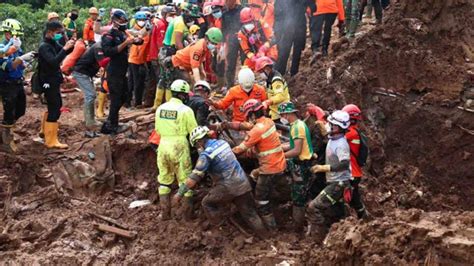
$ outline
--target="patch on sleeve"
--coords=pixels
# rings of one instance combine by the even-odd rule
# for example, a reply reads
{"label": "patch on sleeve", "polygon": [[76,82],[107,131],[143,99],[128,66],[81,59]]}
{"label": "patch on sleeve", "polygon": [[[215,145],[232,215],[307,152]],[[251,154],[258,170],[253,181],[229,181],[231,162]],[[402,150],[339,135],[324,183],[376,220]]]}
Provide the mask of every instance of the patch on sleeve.
{"label": "patch on sleeve", "polygon": [[197,53],[194,53],[193,56],[193,60],[198,61],[200,61],[201,57],[201,54]]}
{"label": "patch on sleeve", "polygon": [[178,112],[175,110],[166,110],[162,109],[164,110],[160,110],[160,118],[165,119],[172,120],[176,120]]}

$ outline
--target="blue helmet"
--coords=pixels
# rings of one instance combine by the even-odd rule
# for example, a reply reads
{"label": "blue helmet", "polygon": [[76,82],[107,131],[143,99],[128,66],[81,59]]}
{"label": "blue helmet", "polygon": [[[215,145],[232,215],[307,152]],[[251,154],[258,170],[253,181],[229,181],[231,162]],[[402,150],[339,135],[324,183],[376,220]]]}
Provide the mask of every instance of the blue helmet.
{"label": "blue helmet", "polygon": [[147,20],[148,16],[146,12],[144,11],[138,11],[140,12],[136,12],[134,18],[137,20]]}
{"label": "blue helmet", "polygon": [[128,17],[125,11],[121,9],[115,9],[112,14],[112,18],[117,19],[123,19],[128,21]]}

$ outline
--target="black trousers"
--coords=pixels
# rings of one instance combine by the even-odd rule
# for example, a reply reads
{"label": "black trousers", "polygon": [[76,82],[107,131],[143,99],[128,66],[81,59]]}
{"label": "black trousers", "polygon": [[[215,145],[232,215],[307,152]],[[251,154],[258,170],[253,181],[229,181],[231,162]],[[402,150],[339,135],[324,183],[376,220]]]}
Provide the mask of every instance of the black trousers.
{"label": "black trousers", "polygon": [[132,98],[132,94],[135,98],[134,106],[142,105],[144,89],[145,87],[146,69],[145,65],[141,64],[141,65],[130,63],[129,66],[130,72],[129,80],[132,80],[131,85],[132,83],[132,88],[128,87],[129,91],[127,102],[128,103],[130,103]]}
{"label": "black trousers", "polygon": [[113,127],[118,127],[119,113],[120,109],[126,100],[127,94],[127,79],[125,75],[121,76],[114,76],[110,75],[107,77],[107,81],[109,89],[110,107],[108,119],[108,123]]}
{"label": "black trousers", "polygon": [[367,1],[371,1],[375,13],[376,19],[377,21],[381,21],[383,16],[382,4],[381,0],[362,0],[360,9],[359,18],[361,22],[364,12],[364,10],[367,5]]}
{"label": "black trousers", "polygon": [[278,58],[275,67],[278,71],[284,75],[286,73],[287,63],[292,49],[293,49],[292,60],[290,72],[291,76],[298,74],[301,56],[306,44],[306,29],[307,31],[306,21],[298,25],[291,24],[290,27],[285,28],[284,26],[278,30],[285,33],[280,35],[278,42]]}
{"label": "black trousers", "polygon": [[157,60],[153,60],[155,61],[147,62],[147,74],[145,80],[144,103],[145,107],[151,107],[153,104],[156,91],[157,84],[160,76],[160,67]]}
{"label": "black trousers", "polygon": [[311,48],[313,52],[317,51],[321,45],[321,35],[323,35],[322,41],[322,45],[323,49],[327,49],[329,46],[332,31],[332,27],[337,17],[337,13],[328,13],[326,14],[322,14],[311,17],[310,24],[311,37],[312,41]]}
{"label": "black trousers", "polygon": [[46,88],[44,93],[47,103],[48,116],[47,117],[47,122],[57,122],[59,119],[61,114],[60,110],[62,106],[62,100],[60,90],[60,82],[49,82],[49,88]]}
{"label": "black trousers", "polygon": [[226,86],[229,88],[235,85],[235,77],[237,62],[240,53],[241,58],[241,60],[243,56],[245,56],[241,50],[240,44],[236,34],[230,36],[227,42],[227,62],[225,73],[226,82]]}
{"label": "black trousers", "polygon": [[351,185],[353,189],[352,192],[352,198],[350,204],[350,205],[356,212],[359,218],[363,217],[362,216],[365,212],[365,206],[362,200],[361,194],[359,188],[359,184],[361,180],[361,178],[353,178],[355,179],[351,180]]}
{"label": "black trousers", "polygon": [[0,94],[2,98],[3,107],[4,111],[3,122],[4,125],[12,125],[21,117],[25,114],[26,106],[26,98],[23,85],[23,81],[21,80],[15,82],[7,83],[0,85]]}

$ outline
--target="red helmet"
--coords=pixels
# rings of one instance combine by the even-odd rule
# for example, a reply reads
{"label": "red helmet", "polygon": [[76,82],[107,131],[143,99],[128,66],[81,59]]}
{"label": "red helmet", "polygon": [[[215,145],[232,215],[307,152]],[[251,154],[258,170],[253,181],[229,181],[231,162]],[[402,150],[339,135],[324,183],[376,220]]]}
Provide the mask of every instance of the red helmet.
{"label": "red helmet", "polygon": [[250,22],[254,21],[254,17],[252,12],[250,8],[246,7],[242,9],[240,13],[240,20],[242,24],[250,23]]}
{"label": "red helmet", "polygon": [[262,56],[256,60],[256,64],[255,71],[258,72],[262,71],[266,66],[272,66],[274,63],[272,59],[266,56]]}
{"label": "red helmet", "polygon": [[361,111],[359,107],[353,104],[349,104],[345,106],[344,106],[342,110],[343,111],[347,112],[350,116],[351,119],[358,120],[362,120],[362,118]]}
{"label": "red helmet", "polygon": [[215,6],[224,7],[225,5],[225,1],[223,0],[215,0],[211,2],[211,4],[214,8]]}
{"label": "red helmet", "polygon": [[249,112],[254,112],[259,110],[263,108],[264,107],[261,102],[261,101],[254,99],[250,99],[246,101],[243,106],[243,111],[246,117],[247,117]]}
{"label": "red helmet", "polygon": [[307,106],[307,113],[312,116],[314,116],[316,117],[318,121],[325,121],[325,118],[326,114],[324,110],[322,108],[311,103],[308,103]]}

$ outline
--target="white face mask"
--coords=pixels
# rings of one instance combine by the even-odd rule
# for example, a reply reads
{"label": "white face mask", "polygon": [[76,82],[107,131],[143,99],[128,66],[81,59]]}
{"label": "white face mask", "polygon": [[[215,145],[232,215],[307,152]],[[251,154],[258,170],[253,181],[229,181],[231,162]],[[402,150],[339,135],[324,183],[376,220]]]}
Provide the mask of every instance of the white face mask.
{"label": "white face mask", "polygon": [[170,23],[173,21],[174,17],[168,16],[166,19],[167,22]]}
{"label": "white face mask", "polygon": [[330,134],[332,129],[332,128],[330,123],[326,123],[325,126],[325,128],[328,134]]}
{"label": "white face mask", "polygon": [[210,51],[214,51],[216,48],[216,46],[214,44],[210,43],[209,44],[208,42],[207,47]]}
{"label": "white face mask", "polygon": [[245,24],[244,27],[246,31],[251,32],[255,27],[256,26],[252,23],[248,24]]}
{"label": "white face mask", "polygon": [[289,123],[289,122],[286,118],[280,117],[280,120],[283,125],[288,125]]}
{"label": "white face mask", "polygon": [[140,27],[145,27],[143,26],[147,23],[144,21],[139,20],[141,21],[137,21],[137,25]]}
{"label": "white face mask", "polygon": [[196,23],[193,21],[189,22],[188,22],[185,24],[189,27],[190,27]]}

